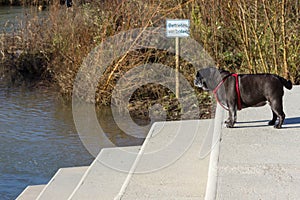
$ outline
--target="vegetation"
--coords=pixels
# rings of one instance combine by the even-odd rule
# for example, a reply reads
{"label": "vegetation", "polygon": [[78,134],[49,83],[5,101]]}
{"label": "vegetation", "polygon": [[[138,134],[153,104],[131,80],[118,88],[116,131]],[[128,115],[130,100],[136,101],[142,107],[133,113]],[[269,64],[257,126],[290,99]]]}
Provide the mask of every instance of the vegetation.
{"label": "vegetation", "polygon": [[25,5],[44,5],[48,3],[48,1],[46,0],[36,0],[32,1],[28,0],[0,0],[0,5],[12,5],[16,6]]}
{"label": "vegetation", "polygon": [[[164,1],[154,0],[108,0],[106,1],[95,1],[78,6],[74,6],[70,9],[60,5],[60,1],[53,1],[45,17],[40,17],[36,14],[28,15],[27,19],[24,19],[14,33],[2,33],[0,40],[0,77],[7,82],[29,82],[35,85],[54,84],[65,98],[71,98],[74,78],[84,59],[91,50],[107,38],[120,32],[130,30],[134,28],[159,27],[164,27],[166,18],[178,18],[191,19],[191,36],[204,47],[214,59],[218,67],[241,73],[275,73],[290,79],[296,84],[300,83],[300,70],[299,1],[233,0],[168,0]],[[135,52],[129,52],[123,57],[113,63],[100,81],[98,89],[95,100],[98,105],[108,104],[115,84],[128,70],[143,63],[154,62],[175,66],[174,56],[166,53],[147,48],[143,51]],[[171,91],[158,85],[150,85],[140,89],[132,96],[131,103],[132,110],[139,110],[142,116],[144,112],[141,108],[147,108],[158,101],[170,109],[180,111],[180,106]],[[202,112],[200,117],[208,117],[211,100],[206,93],[199,92],[198,96]],[[194,72],[189,63],[181,60],[182,72],[193,85]],[[175,107],[169,106],[171,101]],[[176,114],[172,119],[181,115]],[[167,106],[164,102],[169,102]]]}
{"label": "vegetation", "polygon": [[[52,1],[54,0],[0,0],[0,5],[4,5],[17,6],[21,6],[43,5],[47,5],[52,4],[56,2],[57,4],[58,2],[62,5],[64,4],[66,0]],[[78,4],[81,4],[86,2],[83,0],[79,0],[75,2]]]}

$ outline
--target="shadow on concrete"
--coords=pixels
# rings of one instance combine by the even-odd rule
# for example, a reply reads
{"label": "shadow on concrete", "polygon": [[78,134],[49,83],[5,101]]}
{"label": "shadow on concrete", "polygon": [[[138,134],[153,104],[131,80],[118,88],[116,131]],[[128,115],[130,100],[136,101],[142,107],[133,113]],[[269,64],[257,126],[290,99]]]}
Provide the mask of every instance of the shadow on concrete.
{"label": "shadow on concrete", "polygon": [[[236,124],[235,128],[245,128],[258,127],[262,127],[271,126],[269,125],[268,124],[269,120],[258,120],[254,121],[250,121],[236,122]],[[286,118],[284,122],[284,125],[289,125],[286,127],[281,127],[285,129],[295,128],[299,128],[300,130],[300,121],[300,117],[295,117],[291,118]],[[299,126],[289,126],[291,125],[299,125]],[[265,124],[260,124],[262,123],[264,123]],[[258,122],[259,124],[257,124]]]}
{"label": "shadow on concrete", "polygon": [[244,121],[236,122],[236,124],[249,124],[252,123],[250,124],[255,123],[265,123],[263,122],[267,123],[270,121],[268,120],[256,120],[254,121]]}
{"label": "shadow on concrete", "polygon": [[285,120],[285,124],[300,124],[300,117],[296,117],[292,118],[286,118]]}
{"label": "shadow on concrete", "polygon": [[[288,125],[284,127],[284,126],[281,128],[285,129],[300,129],[300,117],[295,117],[291,118],[286,118],[284,122],[284,125]],[[294,126],[295,125],[297,126]]]}
{"label": "shadow on concrete", "polygon": [[236,122],[235,126],[233,127],[236,128],[246,128],[261,127],[265,127],[269,126],[268,124],[269,120],[257,120],[253,121],[244,121]]}

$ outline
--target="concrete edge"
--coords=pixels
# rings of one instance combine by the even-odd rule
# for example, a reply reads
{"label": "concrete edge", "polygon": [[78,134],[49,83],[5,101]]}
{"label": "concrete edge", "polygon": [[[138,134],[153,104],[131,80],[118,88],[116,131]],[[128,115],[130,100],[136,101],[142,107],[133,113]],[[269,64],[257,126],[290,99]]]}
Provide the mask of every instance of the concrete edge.
{"label": "concrete edge", "polygon": [[37,197],[36,200],[39,200],[40,198],[47,189],[50,183],[55,179],[56,175],[56,174],[60,172],[62,168],[59,168],[49,181],[45,186]]}
{"label": "concrete edge", "polygon": [[147,135],[135,160],[124,182],[123,183],[122,187],[120,189],[119,193],[115,196],[114,200],[121,200],[121,199],[124,195],[131,179],[136,168],[142,156],[149,141],[152,136],[152,135],[157,124],[159,124],[159,122],[154,122],[156,123],[153,123]]}
{"label": "concrete edge", "polygon": [[[88,168],[82,177],[73,191],[69,197],[68,200],[71,200],[74,196],[85,180],[89,174],[94,165],[98,162],[98,158],[102,156],[101,155],[105,152],[103,151],[106,151],[110,149],[121,149],[125,147],[107,147],[109,148],[105,148],[101,149],[101,150],[90,166]],[[133,147],[132,145],[131,147]]]}
{"label": "concrete edge", "polygon": [[57,178],[58,174],[62,173],[62,171],[70,169],[81,168],[87,168],[86,170],[90,167],[88,166],[80,166],[76,167],[71,167],[59,168],[57,171],[47,184],[40,193],[37,197],[36,200],[39,200],[43,195],[46,190],[47,192],[47,190],[52,182]]}
{"label": "concrete edge", "polygon": [[217,105],[216,111],[214,124],[213,137],[211,147],[212,149],[210,155],[207,184],[205,195],[205,200],[214,200],[216,199],[217,189],[218,167],[219,156],[220,148],[220,143],[222,127],[224,115],[224,110],[219,106],[221,105]]}
{"label": "concrete edge", "polygon": [[45,186],[46,188],[46,185],[30,185],[28,186],[20,193],[16,199],[17,200],[27,199],[27,197],[23,197],[28,193],[29,194],[30,192],[30,195],[34,195],[33,194],[32,190],[35,190],[37,193],[36,197],[37,195],[38,197],[38,194],[42,191]]}

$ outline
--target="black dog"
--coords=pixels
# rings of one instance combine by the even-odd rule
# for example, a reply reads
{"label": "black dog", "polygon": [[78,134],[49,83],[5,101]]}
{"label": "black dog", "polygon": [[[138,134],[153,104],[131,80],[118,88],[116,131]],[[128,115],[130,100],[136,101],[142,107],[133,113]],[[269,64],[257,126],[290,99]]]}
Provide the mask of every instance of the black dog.
{"label": "black dog", "polygon": [[[205,90],[214,91],[217,100],[223,107],[229,111],[229,117],[225,122],[227,127],[232,128],[236,120],[236,115],[237,109],[243,109],[241,108],[262,106],[269,102],[272,110],[273,116],[272,120],[269,121],[269,125],[274,125],[275,128],[281,128],[285,118],[285,115],[283,111],[282,98],[284,93],[283,86],[290,90],[292,87],[292,82],[274,74],[232,74],[227,71],[214,68],[206,68],[198,71],[194,82],[194,85]],[[275,125],[277,118],[279,118],[279,123]]]}

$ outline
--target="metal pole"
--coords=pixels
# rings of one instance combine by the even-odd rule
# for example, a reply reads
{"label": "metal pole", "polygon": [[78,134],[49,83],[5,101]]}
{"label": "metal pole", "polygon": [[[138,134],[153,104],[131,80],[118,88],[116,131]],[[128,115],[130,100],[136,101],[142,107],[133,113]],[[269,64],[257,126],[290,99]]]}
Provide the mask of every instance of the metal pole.
{"label": "metal pole", "polygon": [[176,50],[175,58],[176,64],[175,75],[176,77],[175,81],[176,85],[175,88],[176,86],[176,92],[175,90],[176,96],[179,100],[180,97],[179,92],[179,69],[180,67],[179,62],[180,46],[180,39],[181,38],[177,37],[175,39],[175,52]]}

